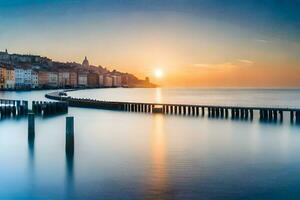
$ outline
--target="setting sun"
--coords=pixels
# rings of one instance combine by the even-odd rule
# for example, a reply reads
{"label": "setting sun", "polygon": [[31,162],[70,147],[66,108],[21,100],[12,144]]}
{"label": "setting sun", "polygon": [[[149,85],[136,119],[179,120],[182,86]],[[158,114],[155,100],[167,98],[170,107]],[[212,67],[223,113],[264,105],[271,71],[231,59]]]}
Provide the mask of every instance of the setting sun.
{"label": "setting sun", "polygon": [[164,74],[163,70],[161,69],[156,69],[154,72],[155,77],[158,78],[162,78]]}

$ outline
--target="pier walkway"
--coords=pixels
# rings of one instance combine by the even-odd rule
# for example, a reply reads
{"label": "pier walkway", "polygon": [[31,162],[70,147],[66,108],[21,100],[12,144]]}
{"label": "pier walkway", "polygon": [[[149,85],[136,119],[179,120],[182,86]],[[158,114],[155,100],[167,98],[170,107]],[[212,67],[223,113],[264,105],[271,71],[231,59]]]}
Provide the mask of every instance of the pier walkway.
{"label": "pier walkway", "polygon": [[274,121],[274,122],[278,121],[282,122],[284,117],[284,113],[288,113],[291,123],[300,123],[300,108],[267,107],[254,107],[232,106],[223,106],[201,105],[172,104],[152,103],[125,102],[105,101],[96,100],[92,99],[80,98],[75,98],[68,96],[63,92],[54,92],[45,95],[45,97],[53,100],[64,101],[68,102],[68,105],[74,107],[92,108],[101,109],[111,110],[132,112],[155,113],[169,114],[173,115],[194,116],[206,116],[213,118],[222,118],[226,119],[229,118],[234,119],[249,120],[253,120],[255,112],[259,116],[260,121]]}

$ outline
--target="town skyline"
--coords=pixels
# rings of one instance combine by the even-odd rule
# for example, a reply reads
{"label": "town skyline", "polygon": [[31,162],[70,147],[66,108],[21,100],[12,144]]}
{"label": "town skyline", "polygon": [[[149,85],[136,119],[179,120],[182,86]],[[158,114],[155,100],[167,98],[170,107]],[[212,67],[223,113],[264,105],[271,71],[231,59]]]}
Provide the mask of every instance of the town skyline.
{"label": "town skyline", "polygon": [[139,79],[133,74],[126,72],[121,72],[117,70],[110,70],[100,65],[96,66],[90,64],[86,56],[82,62],[83,63],[54,61],[50,58],[44,56],[29,54],[23,54],[9,53],[7,49],[2,52],[0,50],[0,90],[20,90],[47,89],[70,88],[101,88],[124,87],[155,87],[147,77],[143,80]]}

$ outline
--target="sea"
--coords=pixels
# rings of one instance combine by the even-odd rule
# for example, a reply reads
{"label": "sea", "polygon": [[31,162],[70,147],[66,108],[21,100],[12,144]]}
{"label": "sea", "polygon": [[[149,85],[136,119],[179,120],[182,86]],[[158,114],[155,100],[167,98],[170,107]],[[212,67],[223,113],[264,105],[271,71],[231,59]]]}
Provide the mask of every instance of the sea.
{"label": "sea", "polygon": [[[63,200],[67,199],[144,200],[186,200],[190,199],[221,200],[300,199],[300,126],[289,122],[289,113],[285,113],[283,122],[260,122],[256,112],[253,121],[209,118],[198,116],[182,116],[114,111],[82,108],[70,108],[68,114],[44,118],[36,116],[34,141],[28,139],[27,118],[0,120],[0,199],[46,199]],[[294,89],[223,89],[151,88],[147,89],[129,88],[113,88],[109,89],[93,89],[68,92],[69,96],[102,100],[138,102],[173,103],[203,105],[225,105],[300,108],[300,90]],[[65,154],[65,116],[74,116],[75,124],[75,137],[74,156]],[[44,96],[49,91],[0,92],[0,99],[47,100]]]}

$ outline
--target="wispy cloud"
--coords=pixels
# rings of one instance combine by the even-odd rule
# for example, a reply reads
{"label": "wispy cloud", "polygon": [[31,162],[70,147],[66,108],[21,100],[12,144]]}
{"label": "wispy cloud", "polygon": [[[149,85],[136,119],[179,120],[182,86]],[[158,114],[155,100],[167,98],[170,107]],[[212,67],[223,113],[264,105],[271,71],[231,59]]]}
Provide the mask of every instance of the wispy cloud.
{"label": "wispy cloud", "polygon": [[270,43],[271,41],[263,39],[255,39],[254,41],[261,43]]}
{"label": "wispy cloud", "polygon": [[212,64],[203,63],[199,63],[192,65],[195,67],[207,70],[215,70],[228,69],[236,67],[237,65],[231,62],[226,62],[222,63]]}
{"label": "wispy cloud", "polygon": [[239,59],[238,62],[245,64],[250,65],[254,64],[254,62],[250,60],[244,59]]}

